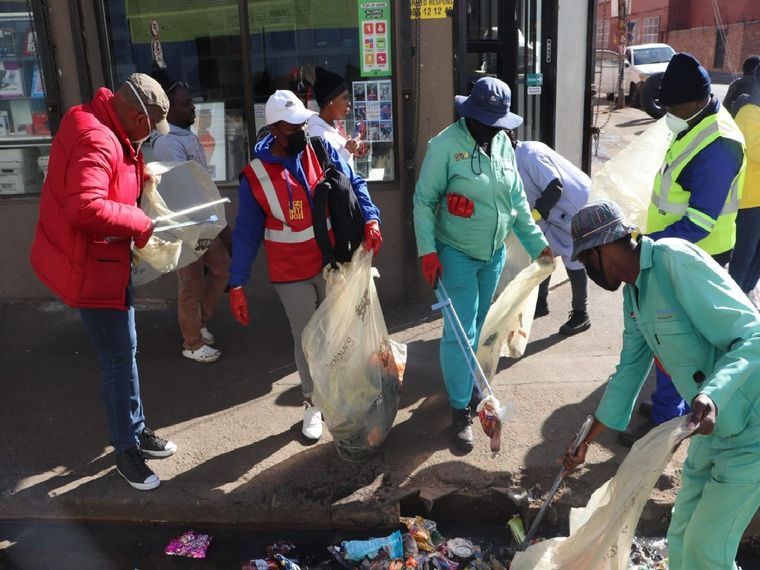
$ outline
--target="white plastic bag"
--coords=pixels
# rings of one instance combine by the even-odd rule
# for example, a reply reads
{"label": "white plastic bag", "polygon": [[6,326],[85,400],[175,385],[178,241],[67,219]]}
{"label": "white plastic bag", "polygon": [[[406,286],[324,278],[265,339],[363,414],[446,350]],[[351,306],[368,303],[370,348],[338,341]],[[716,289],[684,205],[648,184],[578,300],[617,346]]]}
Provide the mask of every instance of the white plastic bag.
{"label": "white plastic bag", "polygon": [[672,134],[663,118],[654,123],[638,137],[605,164],[593,177],[589,200],[607,199],[614,201],[620,206],[628,221],[639,228],[642,233],[646,233],[647,211],[650,203],[655,178],[663,163],[667,149],[672,139]]}
{"label": "white plastic bag", "polygon": [[392,426],[398,409],[406,359],[406,345],[397,343],[389,338],[374,283],[377,272],[372,266],[372,254],[360,247],[354,254],[351,263],[341,264],[336,270],[325,269],[327,285],[326,297],[305,327],[302,337],[303,348],[315,386],[313,397],[314,403],[322,412],[327,426],[334,439],[339,455],[345,460],[360,461],[370,456],[381,446]]}
{"label": "white plastic bag", "polygon": [[[520,333],[522,325],[527,320],[526,307],[532,298],[534,311],[536,297],[531,295],[541,282],[552,273],[556,265],[554,259],[547,263],[536,261],[521,271],[507,286],[490,308],[482,328],[477,353],[477,358],[487,379],[492,379],[496,371],[503,344],[508,337],[515,347],[518,339],[514,336],[522,336],[527,344],[528,333]],[[532,311],[529,319],[532,324]]]}
{"label": "white plastic bag", "polygon": [[[189,225],[170,230],[154,233],[145,248],[134,250],[132,281],[137,286],[145,284],[163,275],[192,263],[202,256],[219,233],[227,225],[224,204],[219,204],[190,213],[176,216],[170,219],[158,222],[157,227],[188,222],[205,221],[196,225]],[[168,216],[191,207],[220,200],[219,191],[206,170],[194,161],[181,162],[152,162],[146,165],[145,171],[148,176],[141,193],[140,205],[144,212],[154,220],[162,216]]]}
{"label": "white plastic bag", "polygon": [[628,570],[631,544],[639,518],[655,484],[673,454],[674,447],[692,432],[687,427],[689,416],[676,418],[658,426],[636,443],[617,471],[616,475],[594,492],[585,508],[571,509],[570,520],[570,536],[550,539],[531,546],[524,552],[516,553],[509,570]]}

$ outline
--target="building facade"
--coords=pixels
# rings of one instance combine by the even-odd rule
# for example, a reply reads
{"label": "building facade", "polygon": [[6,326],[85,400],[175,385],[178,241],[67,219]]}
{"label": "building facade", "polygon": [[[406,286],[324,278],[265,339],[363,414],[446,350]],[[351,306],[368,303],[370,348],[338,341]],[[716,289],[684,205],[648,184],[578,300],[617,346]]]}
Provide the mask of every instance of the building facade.
{"label": "building facade", "polygon": [[[37,281],[27,261],[52,136],[65,109],[89,99],[100,86],[116,87],[132,72],[150,73],[170,82],[183,81],[191,87],[197,110],[196,131],[203,143],[220,192],[233,200],[227,213],[231,225],[235,221],[238,175],[250,157],[257,131],[264,125],[262,108],[274,89],[291,89],[314,108],[312,86],[314,66],[323,66],[346,77],[354,105],[345,130],[360,132],[367,143],[365,153],[356,157],[356,169],[368,180],[371,194],[382,211],[384,244],[377,261],[382,277],[380,296],[395,301],[414,299],[422,290],[412,226],[412,193],[428,140],[454,120],[453,98],[481,76],[494,74],[513,88],[513,110],[526,117],[519,136],[548,142],[580,166],[588,156],[590,58],[595,0],[584,0],[580,11],[577,0],[219,0],[0,0],[0,158],[0,226],[6,247],[0,251],[3,273],[0,294],[5,299],[49,298],[51,294]],[[274,299],[262,258],[256,261],[249,293],[254,298]],[[142,298],[175,298],[177,278],[166,276],[140,289]],[[147,161],[151,150],[144,144]]]}

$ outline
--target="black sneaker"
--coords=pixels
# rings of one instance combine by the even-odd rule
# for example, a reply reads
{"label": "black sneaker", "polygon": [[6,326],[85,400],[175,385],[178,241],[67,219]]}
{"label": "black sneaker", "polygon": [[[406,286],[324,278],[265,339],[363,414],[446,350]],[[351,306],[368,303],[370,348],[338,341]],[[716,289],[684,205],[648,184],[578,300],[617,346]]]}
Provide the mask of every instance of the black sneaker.
{"label": "black sneaker", "polygon": [[548,303],[545,299],[543,302],[540,298],[537,302],[534,314],[534,319],[540,318],[548,315],[550,311],[549,310]]}
{"label": "black sneaker", "polygon": [[116,464],[117,472],[134,488],[138,490],[145,491],[154,489],[160,485],[160,479],[147,465],[142,453],[138,447],[133,447],[122,453],[117,454],[116,459]]}
{"label": "black sneaker", "polygon": [[146,427],[138,436],[139,447],[143,454],[150,457],[159,458],[164,458],[172,455],[177,451],[177,446],[173,442],[163,439],[158,436],[150,429]]}
{"label": "black sneaker", "polygon": [[566,336],[571,336],[589,329],[591,325],[587,311],[571,311],[567,322],[560,327],[559,333]]}
{"label": "black sneaker", "polygon": [[653,409],[653,405],[651,402],[643,401],[639,404],[638,410],[638,414],[643,417],[647,419],[651,420],[652,416]]}
{"label": "black sneaker", "polygon": [[459,449],[465,451],[469,451],[473,449],[474,445],[474,439],[472,431],[472,418],[469,407],[462,409],[452,409],[452,428],[454,445]]}
{"label": "black sneaker", "polygon": [[627,430],[618,434],[617,439],[618,443],[628,448],[632,447],[634,443],[649,433],[655,426],[654,422],[649,421],[635,428],[630,428]]}

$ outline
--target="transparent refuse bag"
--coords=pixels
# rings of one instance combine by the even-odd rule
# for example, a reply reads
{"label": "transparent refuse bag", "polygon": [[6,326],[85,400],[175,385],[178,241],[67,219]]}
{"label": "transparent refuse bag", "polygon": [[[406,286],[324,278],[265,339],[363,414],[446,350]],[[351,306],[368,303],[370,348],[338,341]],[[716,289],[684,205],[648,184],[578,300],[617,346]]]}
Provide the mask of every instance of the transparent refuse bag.
{"label": "transparent refuse bag", "polygon": [[[143,185],[140,202],[141,209],[155,221],[155,230],[144,249],[134,249],[132,275],[132,281],[137,286],[145,284],[167,273],[185,266],[199,259],[206,251],[211,243],[227,224],[224,205],[218,190],[207,171],[194,161],[181,162],[152,162],[146,165],[145,171],[148,176]],[[183,214],[179,212],[214,202],[218,203]],[[164,232],[159,229],[171,226]]]}
{"label": "transparent refuse bag", "polygon": [[516,553],[509,570],[628,570],[632,540],[642,511],[657,481],[670,459],[677,444],[692,433],[687,427],[690,417],[684,416],[669,421],[656,427],[643,438],[637,441],[619,468],[615,476],[596,490],[584,508],[570,509],[570,536],[550,539],[530,546],[526,551]]}
{"label": "transparent refuse bag", "polygon": [[372,253],[360,248],[354,253],[351,263],[339,264],[337,269],[325,268],[326,297],[305,327],[302,337],[303,348],[314,383],[313,402],[322,412],[326,426],[332,435],[340,457],[350,461],[361,461],[371,456],[382,444],[391,429],[398,409],[406,359],[406,345],[391,340],[386,327],[374,283],[377,272],[372,266]]}
{"label": "transparent refuse bag", "polygon": [[[501,347],[500,356],[508,357],[517,359],[523,356],[530,336],[538,295],[538,288],[535,287],[521,305],[514,319],[507,327],[507,333]],[[507,258],[494,296],[498,298],[506,287],[521,271],[529,266],[532,261],[530,255],[520,242],[514,232],[510,232],[505,241],[505,245],[507,253]]]}
{"label": "transparent refuse bag", "polygon": [[[496,371],[503,344],[509,339],[513,347],[522,347],[518,356],[522,356],[525,346],[516,337],[527,340],[535,306],[538,285],[552,273],[556,265],[555,259],[546,262],[537,260],[518,273],[507,285],[489,309],[481,331],[477,354],[477,359],[487,379],[492,379]],[[528,306],[532,298],[532,309]],[[528,323],[527,332],[523,326]]]}
{"label": "transparent refuse bag", "polygon": [[639,136],[615,156],[605,163],[593,177],[589,200],[609,199],[617,203],[630,223],[638,227],[642,233],[646,233],[647,212],[650,202],[656,174],[662,166],[667,149],[672,139],[672,133],[668,128],[664,117],[649,127]]}

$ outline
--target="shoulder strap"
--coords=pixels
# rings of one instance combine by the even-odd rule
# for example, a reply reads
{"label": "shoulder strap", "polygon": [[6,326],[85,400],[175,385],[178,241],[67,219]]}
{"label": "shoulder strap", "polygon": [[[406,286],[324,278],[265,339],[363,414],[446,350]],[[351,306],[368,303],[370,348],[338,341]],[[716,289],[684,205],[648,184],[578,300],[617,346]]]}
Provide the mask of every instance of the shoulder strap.
{"label": "shoulder strap", "polygon": [[318,159],[320,165],[324,171],[333,166],[332,161],[331,161],[323,142],[322,138],[318,136],[311,136],[310,141],[312,146]]}

